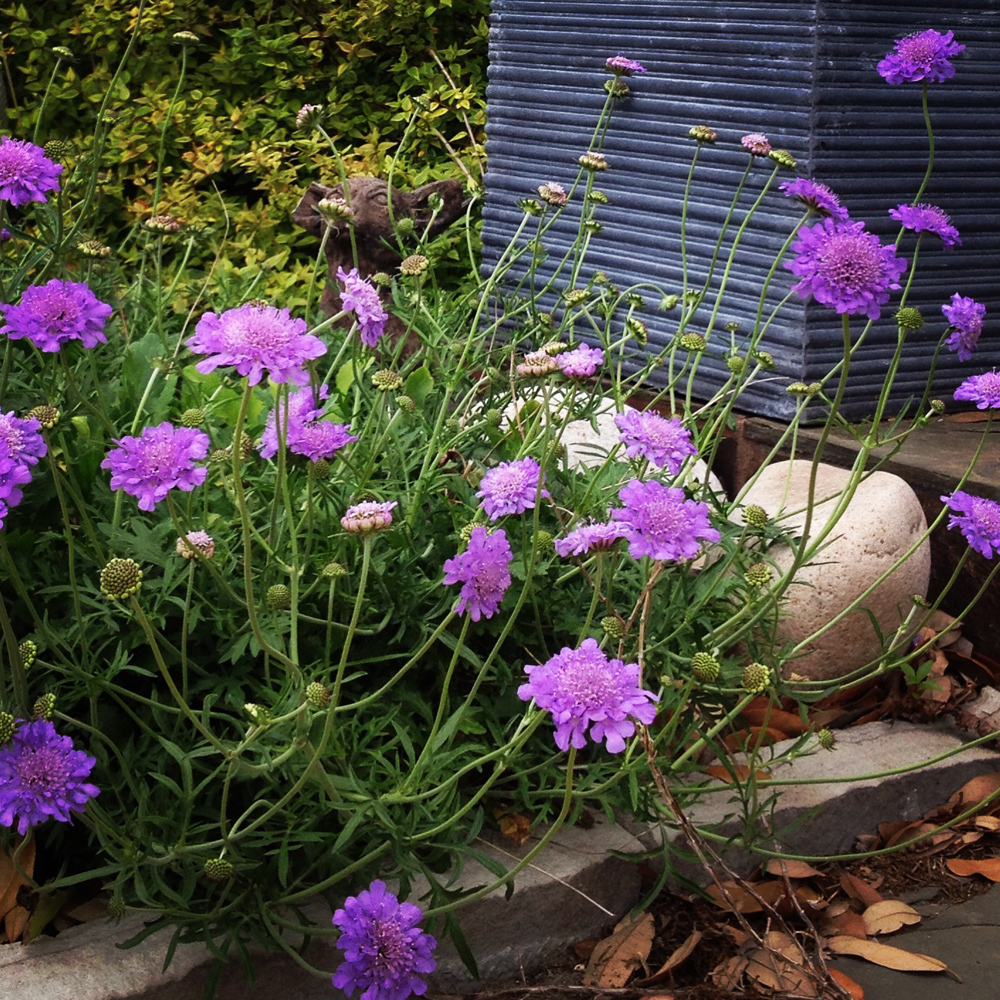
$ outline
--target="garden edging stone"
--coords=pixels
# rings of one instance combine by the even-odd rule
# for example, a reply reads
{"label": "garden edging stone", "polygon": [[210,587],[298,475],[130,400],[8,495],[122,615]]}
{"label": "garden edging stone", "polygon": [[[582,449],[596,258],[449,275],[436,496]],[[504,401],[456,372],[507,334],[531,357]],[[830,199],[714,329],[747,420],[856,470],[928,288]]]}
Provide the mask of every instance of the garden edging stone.
{"label": "garden edging stone", "polygon": [[[473,983],[450,943],[442,942],[431,987],[442,992],[470,992],[496,980],[512,979],[579,940],[600,934],[640,900],[637,868],[608,852],[636,853],[657,846],[659,832],[642,824],[615,825],[599,817],[590,829],[575,827],[561,830],[533,865],[520,875],[509,902],[500,891],[459,911],[468,942],[479,961],[482,983]],[[773,768],[774,779],[811,782],[784,787],[772,819],[788,851],[823,855],[851,850],[855,837],[885,821],[916,818],[940,803],[972,776],[998,769],[997,753],[978,745],[957,753],[967,740],[949,724],[871,723],[840,732],[835,752],[822,751]],[[167,935],[155,935],[134,949],[122,950],[115,946],[142,928],[143,916],[131,913],[117,925],[95,921],[27,946],[0,947],[0,996],[29,1000],[126,1000],[191,1000],[199,995],[211,960],[198,944],[180,945],[167,972],[161,970]],[[278,990],[299,1000],[336,996],[328,980],[312,977],[282,953],[259,956],[255,994]],[[698,824],[718,824],[734,833],[740,828],[731,792],[721,789],[690,810],[689,817]],[[236,963],[223,976],[218,1000],[245,1000],[249,989],[242,968]],[[311,944],[306,958],[317,967],[333,969],[339,961],[331,937]],[[477,864],[467,864],[459,881],[463,886],[481,885],[493,877]],[[508,864],[531,847],[505,843],[494,845],[496,856]],[[913,772],[873,778],[844,778],[903,768],[952,753]],[[744,851],[726,857],[738,872],[748,873],[754,862]],[[326,904],[316,904],[309,915],[320,925],[331,916]]]}

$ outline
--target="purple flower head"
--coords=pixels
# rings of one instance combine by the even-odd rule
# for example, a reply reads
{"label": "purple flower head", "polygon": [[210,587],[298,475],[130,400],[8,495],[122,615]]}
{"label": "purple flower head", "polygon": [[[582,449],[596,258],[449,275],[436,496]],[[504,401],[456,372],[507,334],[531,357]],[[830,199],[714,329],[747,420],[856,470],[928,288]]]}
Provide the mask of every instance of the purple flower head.
{"label": "purple flower head", "polygon": [[53,279],[42,286],[30,286],[23,292],[19,306],[0,303],[7,323],[0,331],[12,339],[28,338],[40,351],[52,353],[59,351],[62,345],[72,340],[81,340],[85,348],[93,348],[98,343],[107,343],[104,328],[107,319],[113,311],[111,306],[100,301],[86,284]]}
{"label": "purple flower head", "polygon": [[957,491],[949,496],[939,497],[952,512],[949,520],[948,528],[959,527],[970,547],[987,558],[992,558],[995,551],[1000,553],[1000,503],[987,499],[975,497],[962,491]]}
{"label": "purple flower head", "polygon": [[554,541],[554,548],[563,559],[573,555],[582,555],[594,550],[599,551],[611,549],[616,542],[627,535],[628,530],[625,525],[612,523],[592,523],[581,525],[561,538]]}
{"label": "purple flower head", "polygon": [[[305,456],[315,463],[321,459],[329,459],[348,443],[357,440],[346,425],[321,420],[323,413],[322,405],[317,406],[313,389],[308,387],[290,391],[288,399],[287,427],[285,431],[286,446],[291,453]],[[285,420],[284,404],[279,402],[269,415],[259,448],[261,458],[271,458],[277,454],[279,443],[277,428],[277,418],[280,412],[281,420]],[[326,384],[319,387],[320,401],[325,400],[330,393]]]}
{"label": "purple flower head", "polygon": [[184,344],[195,353],[209,355],[195,366],[203,375],[221,366],[234,366],[239,375],[247,377],[249,385],[257,385],[266,373],[276,383],[291,382],[299,387],[308,384],[310,376],[304,365],[326,353],[326,345],[317,337],[306,333],[307,325],[304,320],[291,318],[290,311],[256,303],[248,303],[217,315],[212,312],[205,313],[198,322],[194,334]]}
{"label": "purple flower head", "polygon": [[689,434],[678,418],[667,419],[649,411],[629,410],[614,417],[615,423],[620,432],[620,439],[626,446],[626,455],[630,458],[642,457],[658,468],[666,466],[670,475],[676,475],[680,470],[686,458],[697,454],[697,450],[692,442]]}
{"label": "purple flower head", "polygon": [[963,52],[966,46],[953,42],[953,31],[943,34],[933,29],[927,29],[895,41],[895,50],[886,55],[877,65],[877,71],[891,86],[908,82],[942,82],[954,76],[955,70],[949,59]]}
{"label": "purple flower head", "polygon": [[393,521],[392,510],[398,505],[397,501],[378,502],[374,501],[365,501],[349,507],[341,519],[341,525],[346,531],[356,534],[367,534],[390,527]]}
{"label": "purple flower head", "polygon": [[443,563],[445,585],[463,584],[455,612],[461,614],[467,610],[472,620],[477,621],[482,617],[491,618],[496,612],[511,581],[509,569],[513,556],[505,531],[501,529],[488,535],[485,526],[476,526],[471,532],[467,549]]}
{"label": "purple flower head", "polygon": [[620,54],[616,56],[610,57],[606,60],[606,68],[617,76],[629,76],[646,72],[645,67],[637,61],[628,58]]}
{"label": "purple flower head", "polygon": [[204,559],[212,559],[215,552],[215,541],[207,532],[198,530],[186,533],[183,537],[178,537],[176,543],[176,553],[187,560],[193,560],[199,552]]}
{"label": "purple flower head", "polygon": [[555,359],[557,365],[564,375],[571,378],[588,378],[594,375],[598,367],[604,364],[605,357],[602,348],[592,348],[584,343],[575,348],[557,355]]}
{"label": "purple flower head", "polygon": [[29,467],[11,456],[5,444],[0,440],[0,499],[4,504],[6,514],[7,508],[18,505],[23,497],[20,487],[31,481],[31,472]]}
{"label": "purple flower head", "polygon": [[206,467],[195,464],[206,457],[210,443],[208,435],[194,428],[175,427],[167,421],[156,426],[144,428],[139,437],[127,436],[115,440],[116,448],[112,449],[100,466],[111,471],[111,490],[121,489],[137,499],[140,510],[150,511],[174,488],[189,492],[205,481],[207,474]]}
{"label": "purple flower head", "polygon": [[771,152],[772,146],[770,142],[766,136],[760,133],[750,133],[742,137],[740,141],[743,148],[753,156],[766,156]]}
{"label": "purple flower head", "polygon": [[5,513],[8,507],[17,505],[23,497],[20,487],[30,482],[31,476],[30,466],[34,465],[47,453],[47,446],[40,432],[40,422],[34,418],[24,419],[16,417],[13,412],[5,413],[0,412],[0,501],[4,501]]}
{"label": "purple flower head", "polygon": [[0,228],[0,243],[4,243],[12,239],[12,233],[8,229],[4,228]]}
{"label": "purple flower head", "polygon": [[637,663],[626,664],[617,659],[609,659],[593,638],[587,638],[576,650],[566,646],[543,665],[526,665],[524,669],[531,680],[518,688],[518,698],[527,701],[534,699],[539,707],[551,713],[555,724],[555,743],[562,750],[585,747],[587,732],[594,743],[605,742],[608,752],[619,753],[625,749],[625,742],[635,731],[633,719],[647,725],[655,720],[657,695],[639,687],[639,667]]}
{"label": "purple flower head", "polygon": [[699,552],[699,539],[716,542],[720,539],[719,532],[709,525],[707,504],[686,499],[683,489],[667,487],[657,481],[645,482],[633,479],[618,492],[625,507],[611,509],[611,517],[626,527],[630,555],[636,559],[647,556],[655,560],[677,561],[694,558]]}
{"label": "purple flower head", "polygon": [[423,977],[434,971],[436,963],[432,955],[437,941],[418,927],[423,915],[418,906],[399,902],[382,881],[374,880],[368,889],[346,899],[343,906],[335,911],[332,921],[341,931],[336,945],[344,954],[344,960],[332,976],[333,985],[350,996],[357,990],[361,991],[360,1000],[409,1000],[411,995],[423,995],[427,988]]}
{"label": "purple flower head", "polygon": [[795,198],[819,215],[832,218],[838,221],[847,221],[849,214],[847,209],[840,204],[839,198],[834,191],[825,184],[805,178],[796,178],[795,180],[782,183],[779,188],[788,197]]}
{"label": "purple flower head", "polygon": [[59,177],[64,167],[48,159],[41,148],[29,142],[2,136],[0,140],[0,201],[6,201],[17,208],[31,201],[45,203],[47,199],[44,192],[59,190]]}
{"label": "purple flower head", "polygon": [[941,239],[946,250],[962,243],[958,231],[951,223],[949,216],[940,208],[927,204],[912,205],[903,204],[889,211],[889,215],[907,229],[918,233],[929,232],[937,234]]}
{"label": "purple flower head", "polygon": [[1000,374],[996,370],[969,377],[954,392],[954,399],[975,402],[978,409],[1000,409]]}
{"label": "purple flower head", "polygon": [[838,314],[864,315],[872,321],[879,318],[882,305],[889,301],[890,291],[900,287],[899,278],[908,265],[906,261],[896,257],[894,245],[882,246],[877,236],[866,231],[862,222],[843,222],[828,218],[811,227],[802,229],[791,249],[799,255],[785,266],[802,279],[793,288],[801,298],[813,297],[818,303],[835,309]]}
{"label": "purple flower head", "polygon": [[100,790],[96,786],[85,781],[96,762],[94,758],[74,748],[71,738],[57,735],[51,722],[40,719],[19,725],[8,744],[0,746],[0,824],[10,827],[17,821],[18,833],[23,836],[29,828],[53,818],[61,822],[71,822],[70,812],[82,812],[90,799],[98,795]]}
{"label": "purple flower head", "polygon": [[346,273],[341,266],[337,272],[337,278],[344,286],[340,296],[343,309],[354,313],[358,324],[361,342],[367,347],[374,348],[383,334],[388,315],[383,307],[377,291],[371,284],[360,277],[356,267]]}
{"label": "purple flower head", "polygon": [[971,360],[982,330],[983,319],[986,311],[985,306],[968,297],[964,297],[956,293],[952,295],[951,305],[945,304],[940,308],[948,322],[952,332],[945,342],[947,347],[958,354],[959,360],[964,361]]}
{"label": "purple flower head", "polygon": [[[506,514],[520,514],[526,510],[534,508],[539,491],[541,471],[537,461],[529,456],[523,459],[502,463],[487,471],[482,478],[477,496],[482,499],[482,507],[493,522]],[[540,492],[541,497],[550,497],[544,488]]]}

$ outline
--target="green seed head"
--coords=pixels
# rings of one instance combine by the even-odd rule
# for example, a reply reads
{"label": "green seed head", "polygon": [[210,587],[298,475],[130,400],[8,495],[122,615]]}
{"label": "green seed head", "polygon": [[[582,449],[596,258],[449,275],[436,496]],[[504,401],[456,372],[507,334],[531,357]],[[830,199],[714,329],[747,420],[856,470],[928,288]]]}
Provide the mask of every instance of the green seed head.
{"label": "green seed head", "polygon": [[129,558],[112,558],[100,572],[100,590],[109,600],[118,601],[123,601],[138,593],[141,587],[143,576],[142,570],[136,562]]}
{"label": "green seed head", "polygon": [[713,144],[718,140],[718,135],[716,131],[708,126],[704,125],[697,125],[690,128],[689,132],[689,136],[701,143]]}
{"label": "green seed head", "polygon": [[939,399],[934,399],[930,401],[930,408],[934,413],[939,415],[945,413],[945,402]]}
{"label": "green seed head", "polygon": [[484,415],[484,420],[487,425],[491,427],[496,428],[500,426],[502,422],[502,415],[501,411],[495,408],[490,408]]}
{"label": "green seed head", "polygon": [[347,571],[345,567],[340,563],[335,561],[331,561],[324,565],[320,575],[324,578],[332,580],[346,575]]}
{"label": "green seed head", "polygon": [[278,610],[283,610],[289,608],[291,601],[291,595],[288,587],[282,584],[277,584],[269,587],[266,593],[266,603],[268,607]]}
{"label": "green seed head", "polygon": [[708,344],[702,335],[694,333],[689,333],[681,336],[680,341],[680,346],[686,350],[692,352],[697,352],[704,351]]}
{"label": "green seed head", "polygon": [[309,684],[306,689],[305,694],[307,702],[312,706],[318,708],[324,708],[329,705],[331,698],[331,692],[322,682],[314,681]]}
{"label": "green seed head", "polygon": [[0,745],[6,744],[13,735],[15,727],[15,721],[14,716],[9,713],[4,711],[0,711]]}
{"label": "green seed head", "polygon": [[415,231],[416,226],[414,220],[407,216],[396,219],[395,229],[398,235],[405,236],[411,236]]}
{"label": "green seed head", "polygon": [[743,508],[743,515],[745,523],[750,527],[760,530],[766,527],[768,523],[768,516],[765,510],[757,504],[750,504]]}
{"label": "green seed head", "polygon": [[782,149],[772,149],[767,155],[776,163],[781,167],[788,169],[795,169],[797,165],[796,159],[788,150]]}
{"label": "green seed head", "polygon": [[24,670],[28,670],[33,664],[37,656],[37,646],[32,640],[28,639],[20,643],[18,649]]}
{"label": "green seed head", "polygon": [[44,152],[46,157],[53,161],[60,162],[70,154],[71,148],[67,142],[61,139],[52,139],[44,144]]}
{"label": "green seed head", "polygon": [[27,415],[29,419],[37,419],[44,430],[52,430],[58,423],[60,416],[60,412],[56,407],[47,405],[41,405],[33,408],[29,411]]}
{"label": "green seed head", "polygon": [[398,394],[396,397],[396,402],[399,407],[404,413],[411,414],[415,412],[416,404],[411,396],[403,394]]}
{"label": "green seed head", "polygon": [[919,309],[911,307],[904,307],[897,312],[895,317],[897,323],[900,328],[912,331],[920,329],[924,323],[923,317]]}
{"label": "green seed head", "polygon": [[320,458],[314,462],[310,462],[308,469],[308,475],[310,479],[321,482],[329,479],[332,471],[331,466],[328,460]]}
{"label": "green seed head", "polygon": [[748,585],[754,588],[760,588],[767,584],[771,579],[772,573],[771,568],[767,563],[761,562],[757,562],[750,565],[745,572],[745,579]]}
{"label": "green seed head", "polygon": [[620,641],[625,636],[625,628],[624,624],[620,618],[613,615],[603,617],[600,623],[603,633],[612,638]]}
{"label": "green seed head", "polygon": [[741,680],[742,686],[747,693],[758,694],[766,690],[771,682],[771,671],[767,666],[758,662],[752,662],[743,669]]}
{"label": "green seed head", "polygon": [[34,704],[33,709],[33,713],[36,719],[47,721],[51,721],[56,703],[56,696],[51,693],[45,693],[38,698]]}
{"label": "green seed head", "polygon": [[372,383],[376,388],[387,392],[396,391],[402,387],[403,381],[399,374],[389,369],[383,369],[376,372],[372,377]]}
{"label": "green seed head", "polygon": [[835,747],[836,741],[834,733],[830,730],[825,728],[817,731],[817,738],[820,746],[825,750],[832,751]]}
{"label": "green seed head", "polygon": [[126,911],[126,904],[121,894],[115,893],[108,902],[107,907],[108,916],[110,920],[119,921]]}
{"label": "green seed head", "polygon": [[775,363],[773,355],[765,351],[753,351],[753,356],[757,363],[765,370],[773,370]]}
{"label": "green seed head", "polygon": [[691,656],[691,671],[696,680],[702,683],[713,683],[718,679],[721,669],[718,659],[708,652],[700,651]]}
{"label": "green seed head", "polygon": [[203,867],[203,873],[208,880],[215,883],[223,883],[232,879],[235,874],[235,866],[230,862],[221,858],[213,858],[206,861]]}
{"label": "green seed head", "polygon": [[184,427],[191,428],[195,428],[200,426],[204,423],[205,417],[205,413],[203,409],[199,408],[188,408],[182,413],[181,422]]}
{"label": "green seed head", "polygon": [[739,375],[744,372],[746,365],[746,359],[736,354],[726,357],[726,365],[732,374]]}

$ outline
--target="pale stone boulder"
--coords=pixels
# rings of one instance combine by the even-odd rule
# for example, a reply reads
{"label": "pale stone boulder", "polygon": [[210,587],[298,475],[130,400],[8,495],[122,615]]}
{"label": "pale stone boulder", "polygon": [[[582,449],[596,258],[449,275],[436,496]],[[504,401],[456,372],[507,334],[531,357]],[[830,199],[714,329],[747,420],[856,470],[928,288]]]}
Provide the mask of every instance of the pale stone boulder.
{"label": "pale stone boulder", "polygon": [[[778,645],[802,642],[829,622],[853,602],[914,545],[928,527],[914,490],[900,477],[881,471],[867,475],[817,555],[800,569],[782,597],[778,625]],[[809,642],[804,652],[783,665],[783,676],[825,680],[842,676],[877,660],[883,648],[869,615],[859,608],[849,613],[824,634]],[[742,498],[743,505],[757,504],[795,535],[804,527],[811,461],[776,462],[767,468]],[[925,537],[916,550],[864,600],[864,608],[874,616],[883,635],[891,638],[913,607],[912,595],[926,596],[930,574],[930,542]],[[821,463],[818,470],[810,538],[815,538],[829,520],[850,476],[849,471]],[[793,556],[789,545],[773,545],[766,554],[781,573],[792,564]]]}

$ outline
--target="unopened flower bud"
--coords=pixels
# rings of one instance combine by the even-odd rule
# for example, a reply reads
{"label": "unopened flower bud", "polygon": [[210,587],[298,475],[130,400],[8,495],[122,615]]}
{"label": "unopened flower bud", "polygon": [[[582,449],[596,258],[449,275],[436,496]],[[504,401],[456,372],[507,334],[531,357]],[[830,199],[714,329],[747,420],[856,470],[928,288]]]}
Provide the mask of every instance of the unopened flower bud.
{"label": "unopened flower bud", "polygon": [[929,404],[931,409],[934,413],[939,415],[945,413],[945,402],[939,399],[932,399]]}
{"label": "unopened flower bud", "polygon": [[610,615],[602,618],[600,623],[602,631],[611,638],[619,641],[625,636],[625,628],[624,623],[618,616]]}
{"label": "unopened flower bud", "polygon": [[761,157],[766,156],[770,153],[772,148],[770,143],[766,136],[760,133],[751,133],[741,137],[741,144],[745,150],[753,156]]}
{"label": "unopened flower bud", "polygon": [[397,234],[404,237],[413,235],[416,229],[414,219],[408,216],[404,216],[396,219],[395,227]]}
{"label": "unopened flower bud", "polygon": [[19,643],[18,650],[24,670],[30,669],[36,659],[38,650],[36,644],[29,639]]}
{"label": "unopened flower bud", "polygon": [[820,746],[826,750],[831,751],[835,748],[836,740],[834,733],[825,727],[817,732],[817,739]]}
{"label": "unopened flower bud", "polygon": [[272,716],[270,711],[267,707],[248,702],[244,704],[243,709],[255,724],[262,727],[267,726],[271,721]]}
{"label": "unopened flower bud", "polygon": [[402,387],[403,381],[399,374],[394,371],[387,369],[383,369],[376,372],[372,377],[372,383],[375,388],[388,392],[396,391]]}
{"label": "unopened flower bud", "polygon": [[215,552],[215,543],[213,538],[207,533],[203,531],[192,531],[182,537],[178,537],[176,544],[176,553],[189,561],[196,558],[200,552],[203,559],[212,559]]}
{"label": "unopened flower bud", "polygon": [[189,45],[196,44],[199,40],[197,35],[193,32],[189,30],[181,30],[173,33],[173,39],[183,45]]}
{"label": "unopened flower bud", "polygon": [[790,395],[799,396],[810,396],[814,394],[809,385],[801,381],[794,381],[787,386],[785,391]]}
{"label": "unopened flower bud", "polygon": [[659,304],[660,311],[668,312],[676,308],[680,301],[680,297],[674,293],[663,297]]}
{"label": "unopened flower bud", "polygon": [[906,307],[899,309],[895,316],[897,324],[900,328],[912,331],[920,329],[924,323],[923,317],[919,309],[911,307]]}
{"label": "unopened flower bud", "polygon": [[679,343],[681,347],[688,351],[695,352],[700,352],[705,350],[707,346],[707,342],[702,335],[694,333],[688,333],[681,336]]}
{"label": "unopened flower bud", "polygon": [[765,351],[754,351],[753,356],[756,362],[765,370],[772,370],[775,365],[775,361],[773,355]]}
{"label": "unopened flower bud", "polygon": [[607,205],[609,202],[608,196],[602,191],[593,188],[590,193],[590,200],[595,203],[603,205]]}
{"label": "unopened flower bud", "polygon": [[744,522],[751,527],[760,530],[766,527],[769,519],[765,510],[757,504],[749,504],[744,507],[743,512]]}
{"label": "unopened flower bud", "polygon": [[322,121],[323,115],[323,105],[316,105],[307,103],[302,106],[296,116],[295,124],[298,129],[310,129],[317,125]]}
{"label": "unopened flower bud", "polygon": [[735,375],[739,375],[744,372],[746,365],[746,359],[737,354],[733,354],[726,357],[726,367]]}
{"label": "unopened flower bud", "polygon": [[538,199],[526,197],[518,200],[517,207],[528,216],[536,217],[542,214],[543,210],[543,205]]}
{"label": "unopened flower bud", "polygon": [[120,920],[126,910],[126,905],[123,897],[120,894],[116,893],[108,900],[107,907],[108,918],[115,921]]}
{"label": "unopened flower bud", "polygon": [[403,394],[398,394],[395,398],[398,406],[404,413],[411,414],[415,412],[416,404],[414,400],[411,396]]}
{"label": "unopened flower bud", "polygon": [[315,681],[306,686],[305,696],[308,703],[314,707],[319,708],[324,708],[328,706],[331,700],[331,693],[328,687],[321,682]]}
{"label": "unopened flower bud", "polygon": [[797,165],[796,159],[788,150],[782,149],[773,149],[767,154],[771,159],[780,166],[789,169],[795,169]]}
{"label": "unopened flower bud", "polygon": [[596,235],[602,232],[604,227],[598,220],[592,218],[584,221],[581,225],[581,229],[585,232]]}
{"label": "unopened flower bud", "polygon": [[13,734],[15,729],[15,721],[14,716],[5,711],[0,711],[0,747],[9,741]]}
{"label": "unopened flower bud", "polygon": [[426,272],[429,266],[429,261],[427,257],[421,254],[414,254],[405,258],[400,265],[400,272],[406,276],[416,276]]}
{"label": "unopened flower bud", "polygon": [[615,78],[604,81],[604,89],[614,98],[621,98],[630,95],[630,89],[624,81],[618,78]]}
{"label": "unopened flower bud", "polygon": [[491,408],[484,413],[484,421],[488,426],[496,428],[500,427],[502,422],[502,415],[501,411],[495,408]]}
{"label": "unopened flower bud", "polygon": [[377,287],[388,288],[391,286],[392,280],[391,276],[385,272],[377,272],[371,276],[371,283]]}
{"label": "unopened flower bud", "polygon": [[538,193],[542,200],[553,206],[561,206],[566,204],[568,199],[567,193],[562,185],[554,182],[549,182],[538,187]]}
{"label": "unopened flower bud", "polygon": [[80,241],[76,245],[77,250],[84,256],[92,258],[101,259],[108,257],[111,253],[111,248],[99,240],[93,238]]}
{"label": "unopened flower bud", "polygon": [[692,656],[691,663],[692,674],[700,683],[714,683],[718,678],[722,667],[716,657],[707,652],[699,651]]}
{"label": "unopened flower bud", "polygon": [[349,222],[355,218],[355,211],[349,206],[344,198],[336,195],[331,195],[320,200],[315,206],[318,214],[330,224],[335,227],[342,223]]}
{"label": "unopened flower bud", "polygon": [[541,350],[550,356],[556,356],[570,349],[569,345],[561,341],[549,341],[542,345]]}
{"label": "unopened flower bud", "polygon": [[335,561],[331,561],[324,565],[319,575],[327,579],[334,580],[346,575],[347,571],[345,567],[340,563]]}
{"label": "unopened flower bud", "polygon": [[181,422],[184,427],[191,428],[195,428],[201,426],[205,420],[205,413],[203,409],[199,408],[189,408],[183,411],[181,418]]}
{"label": "unopened flower bud", "polygon": [[636,341],[639,346],[645,346],[648,342],[648,330],[645,324],[634,317],[630,316],[625,319],[625,331],[627,335]]}
{"label": "unopened flower bud", "polygon": [[29,411],[27,415],[29,419],[37,419],[44,430],[52,430],[58,423],[60,416],[60,412],[56,407],[48,405],[41,405],[33,408]]}
{"label": "unopened flower bud", "polygon": [[553,550],[554,546],[554,540],[552,534],[544,529],[540,529],[532,535],[532,541],[535,547],[539,552],[544,553]]}
{"label": "unopened flower bud", "polygon": [[236,869],[232,863],[227,860],[220,858],[207,859],[203,867],[203,873],[208,880],[214,883],[225,883],[234,877]]}
{"label": "unopened flower bud", "polygon": [[33,707],[34,718],[46,721],[51,721],[56,703],[56,696],[51,693],[45,693],[36,700]]}
{"label": "unopened flower bud", "polygon": [[123,601],[138,593],[141,588],[143,574],[141,569],[135,561],[129,558],[112,558],[100,572],[100,590],[109,600],[118,601]]}
{"label": "unopened flower bud", "polygon": [[770,566],[764,562],[756,562],[747,567],[744,577],[748,585],[754,588],[759,588],[770,582],[772,575],[772,571]]}
{"label": "unopened flower bud", "polygon": [[587,288],[575,288],[567,290],[564,294],[564,298],[566,305],[571,307],[580,304],[588,299],[590,294]]}
{"label": "unopened flower bud", "polygon": [[291,594],[289,588],[282,584],[276,584],[268,588],[265,599],[268,607],[277,610],[283,610],[290,607],[291,599]]}
{"label": "unopened flower bud", "polygon": [[747,693],[758,694],[766,690],[771,682],[771,670],[765,665],[758,662],[752,662],[744,668],[741,678],[742,687]]}
{"label": "unopened flower bud", "polygon": [[168,214],[157,214],[143,221],[142,228],[150,232],[158,234],[171,234],[177,232],[181,227],[181,222],[174,217]]}
{"label": "unopened flower bud", "polygon": [[579,156],[579,162],[581,166],[588,171],[597,172],[606,170],[608,166],[606,158],[602,153],[595,151],[589,151]]}
{"label": "unopened flower bud", "polygon": [[329,461],[323,458],[320,458],[315,461],[310,462],[308,468],[308,475],[310,479],[321,482],[329,479],[332,469]]}
{"label": "unopened flower bud", "polygon": [[60,162],[68,156],[71,150],[70,144],[61,139],[51,139],[45,143],[44,148],[45,156],[49,159],[56,162]]}
{"label": "unopened flower bud", "polygon": [[59,59],[68,60],[73,59],[73,52],[68,47],[61,45],[52,46],[51,50]]}
{"label": "unopened flower bud", "polygon": [[704,125],[696,125],[689,129],[689,136],[701,143],[714,144],[718,138],[718,133],[713,129]]}

